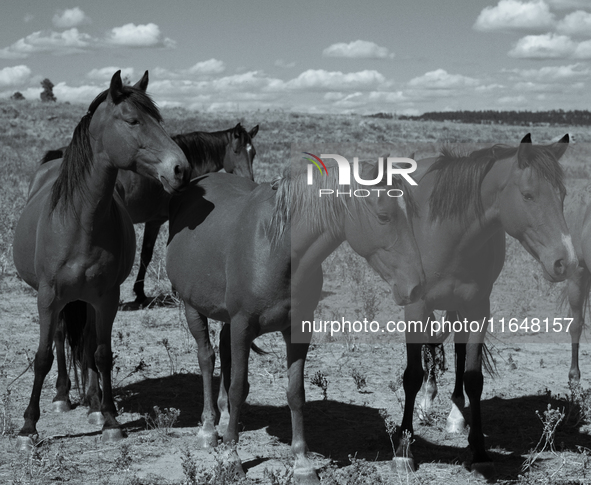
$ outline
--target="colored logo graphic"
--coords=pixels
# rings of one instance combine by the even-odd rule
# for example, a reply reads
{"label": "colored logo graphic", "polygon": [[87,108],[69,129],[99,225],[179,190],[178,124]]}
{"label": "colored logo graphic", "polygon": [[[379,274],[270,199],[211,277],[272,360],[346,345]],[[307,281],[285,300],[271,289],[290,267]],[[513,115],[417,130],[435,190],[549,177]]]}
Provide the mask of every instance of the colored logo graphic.
{"label": "colored logo graphic", "polygon": [[321,174],[323,176],[323,172],[320,166],[324,167],[324,175],[327,175],[327,171],[326,167],[323,162],[320,158],[310,153],[306,152],[301,152],[307,155],[308,155],[313,158],[303,157],[302,158],[311,162],[317,167]]}

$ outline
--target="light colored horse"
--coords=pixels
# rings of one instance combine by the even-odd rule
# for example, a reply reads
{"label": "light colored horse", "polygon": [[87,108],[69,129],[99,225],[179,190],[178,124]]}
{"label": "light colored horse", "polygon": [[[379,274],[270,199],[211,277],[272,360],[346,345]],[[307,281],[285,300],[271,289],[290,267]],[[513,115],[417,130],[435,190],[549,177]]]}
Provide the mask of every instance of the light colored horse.
{"label": "light colored horse", "polygon": [[[423,298],[405,308],[405,320],[426,322],[433,310],[449,310],[463,320],[483,322],[480,332],[456,334],[456,383],[452,396],[452,410],[448,419],[448,432],[463,429],[464,387],[470,401],[471,419],[469,438],[473,471],[487,475],[493,472],[491,461],[485,450],[480,402],[483,385],[482,364],[483,343],[490,315],[490,293],[504,263],[505,253],[505,232],[517,239],[540,264],[544,277],[551,281],[563,281],[575,272],[577,260],[563,214],[564,187],[562,170],[558,162],[568,146],[568,135],[555,144],[544,146],[532,145],[529,133],[516,148],[497,145],[462,156],[446,151],[439,157],[419,161],[415,178],[419,185],[411,189],[419,207],[413,226],[427,280],[426,292]],[[400,433],[413,433],[413,413],[416,396],[421,387],[424,374],[421,359],[421,344],[428,342],[425,336],[407,332],[407,366],[404,374],[405,406]],[[413,456],[403,457],[410,443],[402,437],[397,450],[397,460],[412,468],[416,465]],[[423,406],[428,407],[437,389],[433,378],[427,381],[427,395]]]}
{"label": "light colored horse", "polygon": [[[208,317],[230,324],[231,367],[227,348],[221,348],[223,383],[229,394],[229,417],[223,407],[219,428],[225,443],[238,442],[240,409],[248,393],[248,360],[251,343],[258,335],[281,330],[287,347],[288,383],[287,397],[292,419],[292,450],[296,458],[294,473],[296,483],[318,483],[318,478],[306,452],[302,411],[305,400],[303,375],[310,334],[302,334],[302,322],[311,320],[320,297],[323,280],[321,262],[345,240],[391,285],[396,302],[403,305],[417,300],[422,295],[424,278],[419,256],[407,216],[396,198],[372,195],[363,199],[342,197],[318,197],[318,185],[308,187],[305,172],[285,175],[275,191],[269,184],[258,185],[243,178],[216,173],[202,177],[180,196],[173,199],[170,212],[170,237],[167,254],[168,276],[184,302],[188,325],[198,344],[198,357],[203,379],[205,401],[199,438],[203,445],[215,446],[217,439],[212,381],[215,357],[209,338]],[[339,189],[335,166],[318,182],[322,188]],[[376,173],[371,165],[364,165],[363,179],[376,179]],[[239,458],[235,453],[231,458],[235,461],[237,470],[242,471]]]}

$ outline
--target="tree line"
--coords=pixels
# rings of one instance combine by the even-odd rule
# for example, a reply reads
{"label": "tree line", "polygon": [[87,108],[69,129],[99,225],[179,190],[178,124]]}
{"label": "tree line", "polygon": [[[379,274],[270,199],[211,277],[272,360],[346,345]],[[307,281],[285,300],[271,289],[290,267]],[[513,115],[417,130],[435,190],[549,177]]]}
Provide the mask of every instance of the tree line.
{"label": "tree line", "polygon": [[560,110],[538,111],[501,111],[487,110],[485,111],[462,111],[428,112],[418,116],[410,116],[400,115],[397,119],[404,120],[427,121],[449,121],[462,123],[485,124],[500,124],[526,126],[533,126],[538,125],[542,126],[553,125],[584,126],[591,125],[591,112],[586,110],[578,110],[568,111]]}

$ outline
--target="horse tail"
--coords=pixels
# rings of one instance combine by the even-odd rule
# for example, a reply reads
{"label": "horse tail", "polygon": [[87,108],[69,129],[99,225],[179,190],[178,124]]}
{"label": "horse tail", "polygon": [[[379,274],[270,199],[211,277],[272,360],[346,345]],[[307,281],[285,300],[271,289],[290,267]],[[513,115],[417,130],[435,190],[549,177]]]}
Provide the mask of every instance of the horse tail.
{"label": "horse tail", "polygon": [[40,162],[40,166],[50,161],[57,159],[63,158],[64,152],[67,147],[63,147],[55,150],[48,150],[42,158]]}
{"label": "horse tail", "polygon": [[[74,373],[75,381],[81,397],[85,395],[86,387],[88,363],[84,351],[84,336],[85,328],[90,318],[94,318],[94,310],[90,305],[82,301],[79,300],[68,303],[61,312],[61,318],[64,324],[64,332],[68,342],[70,350],[69,355],[70,367],[74,367]],[[80,376],[77,374],[80,369]]]}
{"label": "horse tail", "polygon": [[256,354],[261,356],[270,354],[269,353],[269,352],[263,350],[253,343],[251,345],[251,350],[255,352]]}

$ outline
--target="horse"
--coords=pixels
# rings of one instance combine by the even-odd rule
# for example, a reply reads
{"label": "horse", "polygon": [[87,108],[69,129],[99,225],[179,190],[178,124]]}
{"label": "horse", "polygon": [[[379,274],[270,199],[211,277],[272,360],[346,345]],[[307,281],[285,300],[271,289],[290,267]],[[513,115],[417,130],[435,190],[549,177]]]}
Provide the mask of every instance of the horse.
{"label": "horse", "polygon": [[64,319],[68,332],[79,335],[86,322],[74,319],[81,306],[92,325],[86,326],[95,330],[95,335],[84,334],[84,350],[77,352],[76,341],[70,339],[75,355],[85,357],[94,371],[100,372],[103,383],[101,410],[104,420],[102,435],[104,441],[117,440],[124,436],[116,419],[116,410],[112,395],[111,374],[112,361],[111,332],[119,304],[120,286],[131,271],[135,252],[135,235],[131,220],[114,188],[119,169],[132,170],[157,180],[168,193],[180,193],[189,183],[191,169],[183,152],[164,130],[160,113],[146,91],[148,83],[148,71],[134,87],[123,85],[120,70],[112,76],[109,88],[97,96],[75,129],[72,140],[65,152],[57,174],[42,165],[31,182],[29,197],[15,229],[13,249],[15,267],[24,281],[38,291],[37,300],[40,328],[39,344],[34,361],[34,382],[29,404],[24,414],[25,422],[17,437],[17,446],[24,451],[33,445],[40,413],[39,401],[43,382],[53,363],[52,341],[59,320]]}
{"label": "horse", "polygon": [[[221,170],[254,180],[252,167],[256,151],[252,141],[258,132],[258,125],[247,132],[239,122],[234,128],[213,132],[204,132],[198,131],[173,135],[172,138],[183,151],[192,168],[191,178],[195,178],[207,173]],[[136,295],[135,304],[144,306],[154,300],[145,295],[144,284],[147,268],[151,261],[155,244],[161,227],[168,219],[168,208],[170,197],[158,182],[131,171],[121,171],[117,176],[116,188],[134,224],[145,223],[140,260],[140,266],[133,290]],[[65,147],[47,151],[41,161],[41,165],[62,158]]]}
{"label": "horse", "polygon": [[[421,299],[405,307],[406,322],[418,321],[426,322],[434,310],[448,310],[446,320],[477,321],[482,324],[478,331],[455,333],[456,378],[447,425],[448,433],[463,430],[464,386],[470,402],[471,422],[468,440],[472,454],[471,469],[474,474],[486,476],[494,473],[494,467],[485,450],[480,402],[483,385],[483,343],[490,314],[490,296],[493,285],[503,267],[505,254],[505,233],[515,238],[540,264],[545,278],[553,282],[563,281],[573,274],[577,265],[577,259],[563,214],[563,201],[565,194],[562,169],[558,162],[568,147],[568,135],[558,142],[547,146],[533,145],[528,133],[517,147],[498,145],[461,155],[445,149],[440,156],[419,161],[415,177],[419,186],[411,188],[418,206],[412,222],[426,276],[426,291]],[[413,411],[416,397],[422,385],[424,374],[421,358],[421,344],[441,342],[449,333],[431,340],[407,327],[406,339],[407,363],[403,378],[405,397],[404,411],[395,459],[401,466],[416,469],[409,438],[413,432]],[[433,376],[429,373],[423,406],[428,408],[437,390]]]}
{"label": "horse", "polygon": [[[198,443],[205,447],[217,445],[212,383],[215,355],[209,339],[208,317],[225,322],[222,333],[229,334],[230,350],[220,345],[223,385],[229,396],[229,416],[222,414],[218,428],[225,443],[238,442],[238,423],[241,407],[248,394],[248,359],[251,342],[262,333],[281,331],[287,348],[288,384],[287,397],[292,419],[292,450],[296,458],[294,474],[297,483],[318,483],[318,478],[307,453],[302,413],[305,400],[303,374],[310,336],[302,333],[303,322],[311,322],[320,297],[323,280],[321,262],[345,240],[390,284],[396,302],[402,306],[418,299],[423,291],[423,273],[411,226],[399,198],[377,196],[374,190],[367,198],[319,196],[318,188],[339,190],[336,167],[329,167],[326,174],[309,187],[302,170],[286,171],[276,184],[257,184],[244,178],[228,176],[222,173],[206,175],[192,182],[187,192],[171,200],[168,244],[166,262],[168,276],[184,303],[188,326],[198,345],[198,359],[203,378],[204,405]],[[376,179],[377,165],[362,164],[363,179]],[[234,449],[228,457],[238,472],[243,473],[238,453]],[[407,209],[413,207],[406,191],[404,203]],[[353,181],[351,189],[364,188]],[[391,183],[401,186],[402,182],[395,179]]]}

